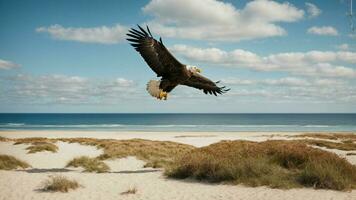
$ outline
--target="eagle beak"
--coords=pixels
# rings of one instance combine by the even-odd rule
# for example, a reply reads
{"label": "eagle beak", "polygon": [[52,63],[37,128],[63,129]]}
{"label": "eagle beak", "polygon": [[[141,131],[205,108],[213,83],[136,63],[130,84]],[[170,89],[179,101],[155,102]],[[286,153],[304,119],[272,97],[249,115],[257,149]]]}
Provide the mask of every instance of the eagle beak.
{"label": "eagle beak", "polygon": [[203,72],[202,71],[202,70],[198,68],[195,70],[199,73]]}

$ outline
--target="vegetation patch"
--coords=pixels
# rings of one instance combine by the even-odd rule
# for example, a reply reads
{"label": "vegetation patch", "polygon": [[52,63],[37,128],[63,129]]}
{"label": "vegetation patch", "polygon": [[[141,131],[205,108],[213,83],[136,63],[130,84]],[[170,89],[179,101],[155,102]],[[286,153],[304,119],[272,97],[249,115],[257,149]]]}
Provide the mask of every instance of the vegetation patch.
{"label": "vegetation patch", "polygon": [[27,144],[42,143],[46,142],[48,143],[53,142],[56,140],[54,139],[50,139],[42,137],[32,137],[30,138],[23,138],[13,139],[14,143],[15,141],[14,145],[25,144]]}
{"label": "vegetation patch", "polygon": [[130,188],[126,191],[119,193],[122,195],[136,194],[137,192],[137,188],[136,187],[132,187]]}
{"label": "vegetation patch", "polygon": [[29,164],[16,158],[12,156],[6,155],[1,154],[0,157],[0,170],[11,170],[20,168],[24,169],[32,166],[29,165]]}
{"label": "vegetation patch", "polygon": [[344,159],[337,156],[336,154],[313,148],[296,141],[290,141],[274,140],[263,142],[235,141],[224,141],[210,145],[206,147],[198,148],[177,158],[173,164],[166,168],[166,175],[175,178],[192,178],[212,182],[228,182],[236,184],[243,184],[251,186],[268,186],[274,188],[291,188],[304,186],[318,188],[340,190],[349,190],[356,187],[356,166],[352,165]]}
{"label": "vegetation patch", "polygon": [[96,158],[92,158],[85,156],[80,156],[82,157],[75,158],[69,162],[66,166],[67,167],[82,167],[85,169],[84,172],[95,172],[99,173],[108,172],[110,169],[108,165]]}
{"label": "vegetation patch", "polygon": [[35,153],[40,152],[47,151],[55,153],[58,151],[58,147],[55,144],[47,142],[35,142],[30,146],[25,149],[28,150],[28,153]]}
{"label": "vegetation patch", "polygon": [[337,140],[346,141],[348,140],[353,142],[356,141],[356,134],[352,133],[305,133],[307,134],[294,135],[289,137],[308,137],[320,139]]}
{"label": "vegetation patch", "polygon": [[40,152],[47,151],[55,153],[58,151],[58,147],[54,144],[53,143],[57,141],[55,139],[51,139],[40,137],[31,137],[33,138],[29,138],[11,139],[15,142],[14,145],[24,144],[28,144],[32,145],[28,147],[25,149],[28,150],[28,153],[35,153]]}
{"label": "vegetation patch", "polygon": [[141,160],[145,161],[146,163],[145,167],[150,167],[157,168],[166,166],[170,165],[173,161],[175,156],[183,155],[196,147],[192,147],[194,146],[167,141],[155,141],[140,139],[121,140],[107,139],[76,138],[72,138],[68,139],[67,138],[63,139],[58,139],[65,142],[75,143],[79,143],[85,145],[90,145],[95,146],[98,148],[103,149],[104,153],[97,158],[101,160],[109,159],[122,158],[130,156],[134,156]]}
{"label": "vegetation patch", "polygon": [[356,153],[352,152],[346,154],[347,156],[351,156],[356,155]]}
{"label": "vegetation patch", "polygon": [[50,178],[43,183],[42,191],[55,192],[67,192],[70,190],[74,190],[81,186],[80,185],[77,181],[73,180],[71,180],[63,176],[50,176]]}
{"label": "vegetation patch", "polygon": [[9,141],[9,139],[4,137],[0,136],[0,142],[4,142]]}
{"label": "vegetation patch", "polygon": [[296,140],[310,145],[313,145],[321,147],[325,147],[329,149],[336,149],[346,151],[351,151],[356,150],[356,143],[340,142],[333,142],[322,140],[304,139],[306,140]]}

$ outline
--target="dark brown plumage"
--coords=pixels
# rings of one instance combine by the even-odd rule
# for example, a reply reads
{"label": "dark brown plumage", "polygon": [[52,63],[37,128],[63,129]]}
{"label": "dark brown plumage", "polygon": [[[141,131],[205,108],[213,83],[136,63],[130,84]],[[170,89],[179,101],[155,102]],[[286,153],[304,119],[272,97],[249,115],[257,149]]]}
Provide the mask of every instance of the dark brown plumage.
{"label": "dark brown plumage", "polygon": [[154,39],[147,25],[147,31],[138,25],[139,30],[132,28],[129,31],[127,40],[131,42],[130,44],[139,52],[149,66],[157,75],[157,77],[162,77],[158,88],[167,93],[171,91],[178,85],[184,85],[202,90],[206,94],[213,94],[217,97],[217,94],[221,94],[230,90],[223,87],[219,87],[215,84],[219,82],[214,82],[203,76],[198,73],[198,69],[187,69],[187,65],[180,63],[168,50],[164,45],[161,38],[158,40]]}

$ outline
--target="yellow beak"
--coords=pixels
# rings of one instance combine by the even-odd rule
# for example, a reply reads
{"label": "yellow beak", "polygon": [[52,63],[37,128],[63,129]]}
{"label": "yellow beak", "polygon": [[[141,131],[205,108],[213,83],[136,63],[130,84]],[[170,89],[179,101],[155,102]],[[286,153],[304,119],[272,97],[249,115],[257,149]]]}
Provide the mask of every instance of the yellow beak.
{"label": "yellow beak", "polygon": [[198,68],[195,70],[199,73],[203,72],[202,71],[202,70]]}

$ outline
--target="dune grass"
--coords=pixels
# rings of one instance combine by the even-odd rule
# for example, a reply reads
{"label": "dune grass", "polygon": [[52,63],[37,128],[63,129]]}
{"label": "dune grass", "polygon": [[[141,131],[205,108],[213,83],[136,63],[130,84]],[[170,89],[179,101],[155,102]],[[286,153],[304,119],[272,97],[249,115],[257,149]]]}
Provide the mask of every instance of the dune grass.
{"label": "dune grass", "polygon": [[4,142],[9,141],[9,139],[2,136],[0,136],[0,142]]}
{"label": "dune grass", "polygon": [[307,134],[302,134],[290,136],[288,137],[308,137],[320,139],[337,140],[345,141],[346,140],[352,141],[356,141],[356,134],[352,133],[305,133]]}
{"label": "dune grass", "polygon": [[56,153],[58,151],[58,147],[55,144],[47,142],[34,142],[36,143],[31,143],[33,144],[25,149],[28,150],[28,153],[35,153],[39,152],[48,151],[54,153]]}
{"label": "dune grass", "polygon": [[25,149],[28,150],[28,153],[35,153],[39,152],[48,151],[54,153],[55,153],[58,151],[58,147],[54,144],[53,143],[57,141],[53,139],[51,139],[40,137],[31,137],[33,138],[28,138],[12,139],[15,141],[14,145],[24,144],[28,144],[32,145],[30,146]]}
{"label": "dune grass", "polygon": [[51,143],[49,142],[53,142],[57,141],[55,139],[51,139],[42,137],[30,137],[28,138],[23,138],[11,139],[15,142],[14,145],[25,144],[41,143],[46,142]]}
{"label": "dune grass", "polygon": [[349,190],[356,187],[356,166],[352,165],[345,160],[332,153],[310,147],[299,142],[275,140],[275,141],[258,142],[240,141],[224,141],[210,145],[206,147],[198,148],[176,159],[174,163],[167,168],[165,173],[168,177],[179,178],[192,178],[212,182],[227,182],[237,184],[244,184],[250,186],[268,186],[274,188],[282,188],[309,187],[339,190]]}
{"label": "dune grass", "polygon": [[346,154],[348,156],[352,156],[356,155],[356,153],[351,152]]}
{"label": "dune grass", "polygon": [[136,194],[137,192],[137,188],[135,187],[130,187],[129,189],[125,191],[120,193],[121,195]]}
{"label": "dune grass", "polygon": [[[313,145],[321,147],[325,147],[329,149],[336,149],[346,151],[351,151],[356,150],[356,143],[344,142],[332,142],[323,140],[305,139],[303,140],[298,140],[296,141],[302,142],[306,144]],[[346,141],[348,141],[347,139]]]}
{"label": "dune grass", "polygon": [[96,158],[91,158],[86,156],[82,156],[80,157],[72,159],[74,160],[69,161],[66,167],[82,167],[84,168],[84,172],[95,172],[99,173],[108,172],[110,169],[108,165]]}
{"label": "dune grass", "polygon": [[29,164],[16,158],[12,156],[1,154],[0,157],[0,170],[11,170],[20,168],[24,169],[32,166],[29,165]]}
{"label": "dune grass", "polygon": [[61,141],[75,143],[79,143],[85,145],[90,145],[95,146],[98,148],[103,149],[104,153],[97,158],[103,160],[108,159],[123,158],[129,156],[134,156],[141,160],[145,161],[146,163],[145,167],[152,167],[154,168],[163,167],[173,162],[173,157],[177,155],[181,155],[195,148],[194,146],[167,141],[155,141],[140,139],[121,140],[107,139],[76,138],[69,139],[60,139]]}
{"label": "dune grass", "polygon": [[50,178],[44,182],[43,183],[42,189],[43,191],[54,192],[67,192],[70,190],[74,190],[81,186],[80,185],[77,181],[73,180],[71,180],[63,176],[50,176]]}

